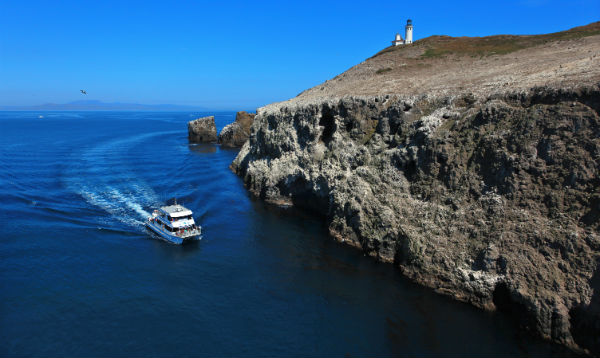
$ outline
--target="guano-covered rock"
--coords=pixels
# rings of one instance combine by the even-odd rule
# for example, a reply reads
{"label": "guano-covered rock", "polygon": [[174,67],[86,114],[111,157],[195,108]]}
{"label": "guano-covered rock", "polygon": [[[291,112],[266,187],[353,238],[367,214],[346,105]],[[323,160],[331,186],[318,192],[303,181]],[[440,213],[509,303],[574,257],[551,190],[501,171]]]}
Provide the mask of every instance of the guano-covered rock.
{"label": "guano-covered rock", "polygon": [[213,143],[217,141],[217,132],[215,123],[214,116],[209,116],[207,117],[199,118],[192,121],[188,122],[188,139],[190,143]]}

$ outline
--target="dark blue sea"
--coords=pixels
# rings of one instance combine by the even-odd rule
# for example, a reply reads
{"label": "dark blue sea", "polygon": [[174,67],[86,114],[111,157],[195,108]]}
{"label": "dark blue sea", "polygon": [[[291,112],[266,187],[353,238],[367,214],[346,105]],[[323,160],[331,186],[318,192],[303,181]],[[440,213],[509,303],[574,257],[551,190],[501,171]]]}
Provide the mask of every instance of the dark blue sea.
{"label": "dark blue sea", "polygon": [[[404,279],[392,265],[380,263],[330,239],[321,219],[302,212],[269,206],[251,198],[240,179],[227,168],[238,152],[215,145],[187,145],[187,122],[206,113],[106,112],[0,112],[0,356],[426,356],[553,356],[566,354],[559,347],[523,335],[511,320],[435,294]],[[173,197],[191,209],[204,232],[202,241],[177,246],[153,237],[142,227],[146,216],[155,208],[165,204]],[[216,113],[217,129],[234,120],[234,113]]]}

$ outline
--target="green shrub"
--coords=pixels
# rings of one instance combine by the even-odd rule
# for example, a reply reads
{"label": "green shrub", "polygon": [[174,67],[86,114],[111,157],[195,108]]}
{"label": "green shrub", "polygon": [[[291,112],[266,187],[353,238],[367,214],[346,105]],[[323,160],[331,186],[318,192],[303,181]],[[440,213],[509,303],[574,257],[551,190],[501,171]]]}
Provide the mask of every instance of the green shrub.
{"label": "green shrub", "polygon": [[389,68],[378,69],[376,72],[376,74],[382,74],[387,72],[392,71],[392,68],[387,67]]}

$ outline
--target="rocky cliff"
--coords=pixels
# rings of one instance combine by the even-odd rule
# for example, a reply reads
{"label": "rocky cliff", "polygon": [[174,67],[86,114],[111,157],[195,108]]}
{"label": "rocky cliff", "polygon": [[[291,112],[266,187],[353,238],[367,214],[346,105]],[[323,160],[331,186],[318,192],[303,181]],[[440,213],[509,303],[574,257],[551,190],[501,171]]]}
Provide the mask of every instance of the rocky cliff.
{"label": "rocky cliff", "polygon": [[520,45],[498,54],[508,40],[475,41],[469,45],[483,52],[474,58],[464,39],[426,39],[400,49],[388,49],[330,81],[302,93],[296,99],[260,108],[252,126],[251,135],[232,165],[253,194],[270,202],[297,205],[323,215],[332,237],[353,246],[378,259],[398,266],[406,276],[437,291],[486,309],[497,309],[514,315],[525,329],[569,346],[600,354],[600,55],[599,24],[539,39],[508,39]]}

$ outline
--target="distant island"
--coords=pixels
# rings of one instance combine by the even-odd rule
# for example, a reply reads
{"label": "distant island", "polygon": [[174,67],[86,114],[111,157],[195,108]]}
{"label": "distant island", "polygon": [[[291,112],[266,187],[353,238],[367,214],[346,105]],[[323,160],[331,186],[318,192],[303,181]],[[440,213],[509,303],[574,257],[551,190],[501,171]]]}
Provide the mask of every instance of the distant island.
{"label": "distant island", "polygon": [[48,103],[39,105],[19,106],[0,106],[0,111],[204,111],[208,110],[206,107],[170,104],[143,104],[131,103],[109,102],[104,102],[97,100],[80,100],[62,104]]}

